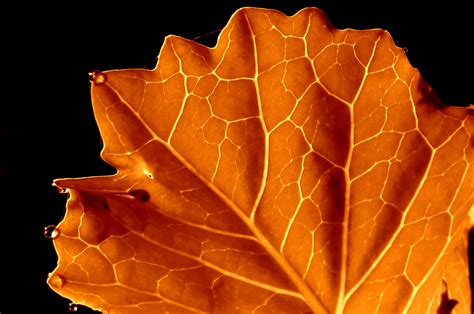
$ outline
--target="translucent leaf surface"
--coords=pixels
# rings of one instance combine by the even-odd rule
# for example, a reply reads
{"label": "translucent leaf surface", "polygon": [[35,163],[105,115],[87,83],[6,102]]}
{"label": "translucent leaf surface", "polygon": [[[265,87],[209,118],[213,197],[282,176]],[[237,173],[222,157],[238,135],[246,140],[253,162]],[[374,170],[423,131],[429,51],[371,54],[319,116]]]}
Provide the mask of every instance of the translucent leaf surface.
{"label": "translucent leaf surface", "polygon": [[468,212],[473,200],[473,108],[444,107],[385,30],[337,30],[318,9],[305,9],[290,18],[274,10],[247,8],[237,11],[222,32],[214,49],[174,36],[166,37],[155,70],[118,70],[94,74],[92,86],[93,109],[105,145],[101,157],[119,171],[113,176],[55,180],[55,185],[70,192],[65,218],[58,226],[54,244],[59,256],[58,266],[47,280],[54,290],[75,302],[110,313],[212,312],[281,312],[354,313],[435,312],[442,306],[442,293],[458,300],[460,311],[467,311],[470,299],[464,243]]}

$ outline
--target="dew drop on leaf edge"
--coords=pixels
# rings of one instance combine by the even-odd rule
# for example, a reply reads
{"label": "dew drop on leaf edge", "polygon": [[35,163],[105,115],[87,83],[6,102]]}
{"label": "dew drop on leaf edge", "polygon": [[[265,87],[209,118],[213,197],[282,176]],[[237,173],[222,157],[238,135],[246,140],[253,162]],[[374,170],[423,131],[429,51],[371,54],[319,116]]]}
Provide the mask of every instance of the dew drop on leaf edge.
{"label": "dew drop on leaf edge", "polygon": [[68,310],[71,312],[77,312],[78,310],[78,305],[74,303],[70,303],[68,307]]}
{"label": "dew drop on leaf edge", "polygon": [[106,79],[106,75],[100,72],[100,71],[95,70],[93,71],[88,73],[89,77],[89,79],[93,84],[98,85],[105,83]]}
{"label": "dew drop on leaf edge", "polygon": [[44,236],[49,239],[54,239],[58,237],[60,233],[59,229],[54,225],[49,225],[44,228]]}

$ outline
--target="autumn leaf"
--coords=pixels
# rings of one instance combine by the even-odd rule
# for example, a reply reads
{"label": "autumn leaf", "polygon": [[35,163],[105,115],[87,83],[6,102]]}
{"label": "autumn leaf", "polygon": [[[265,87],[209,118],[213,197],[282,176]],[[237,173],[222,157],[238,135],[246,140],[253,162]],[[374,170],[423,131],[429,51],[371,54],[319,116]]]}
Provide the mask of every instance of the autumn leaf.
{"label": "autumn leaf", "polygon": [[104,143],[102,158],[117,169],[116,175],[56,180],[55,185],[69,193],[66,215],[54,231],[54,244],[60,261],[47,281],[53,290],[72,301],[109,313],[230,312],[433,313],[445,309],[460,313],[469,312],[470,300],[466,251],[467,214],[473,201],[473,108],[444,107],[385,30],[336,30],[320,10],[309,7],[290,17],[274,10],[246,8],[237,11],[220,35],[216,48],[211,48],[174,36],[166,37],[155,70],[120,70],[93,73],[92,92],[93,109]]}

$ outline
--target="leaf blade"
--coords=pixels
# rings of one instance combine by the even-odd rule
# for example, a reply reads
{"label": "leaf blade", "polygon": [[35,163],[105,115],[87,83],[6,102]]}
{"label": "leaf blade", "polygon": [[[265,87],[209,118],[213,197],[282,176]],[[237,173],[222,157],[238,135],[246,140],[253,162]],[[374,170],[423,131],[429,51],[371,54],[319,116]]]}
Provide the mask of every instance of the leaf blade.
{"label": "leaf blade", "polygon": [[[330,312],[369,310],[376,312],[407,310],[414,301],[422,310],[432,306],[416,300],[433,292],[425,292],[426,283],[442,281],[442,272],[431,267],[451,254],[453,242],[472,201],[472,109],[444,108],[385,31],[335,30],[320,11],[308,8],[289,18],[276,11],[248,8],[235,13],[213,50],[173,36],[166,39],[155,70],[123,70],[98,73],[92,91],[94,111],[104,142],[103,159],[119,170],[115,176],[56,180],[56,185],[70,190],[71,196],[65,219],[58,227],[63,235],[54,240],[60,263],[49,281],[55,291],[96,308],[145,311],[146,305],[194,311],[225,311],[238,307],[246,311],[291,308],[303,311]],[[175,271],[169,260],[182,261],[188,269]],[[120,242],[133,243],[134,259]],[[107,253],[99,246],[115,241]],[[76,275],[85,284],[72,287]],[[91,267],[93,259],[102,267],[100,272]],[[435,194],[436,206],[430,200],[434,190],[447,192]],[[111,286],[108,292],[90,282]],[[86,298],[88,282],[95,292]],[[131,294],[125,303],[119,298]],[[107,261],[115,253],[117,260]]]}

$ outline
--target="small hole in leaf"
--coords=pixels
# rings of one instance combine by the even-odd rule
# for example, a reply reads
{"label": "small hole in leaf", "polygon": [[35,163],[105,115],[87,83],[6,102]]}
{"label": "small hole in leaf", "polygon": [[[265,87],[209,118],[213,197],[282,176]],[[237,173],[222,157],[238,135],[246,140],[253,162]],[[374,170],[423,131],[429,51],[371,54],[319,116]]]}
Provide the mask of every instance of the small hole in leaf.
{"label": "small hole in leaf", "polygon": [[143,172],[148,178],[153,179],[154,179],[154,176],[153,175],[149,170],[145,169],[144,168]]}

